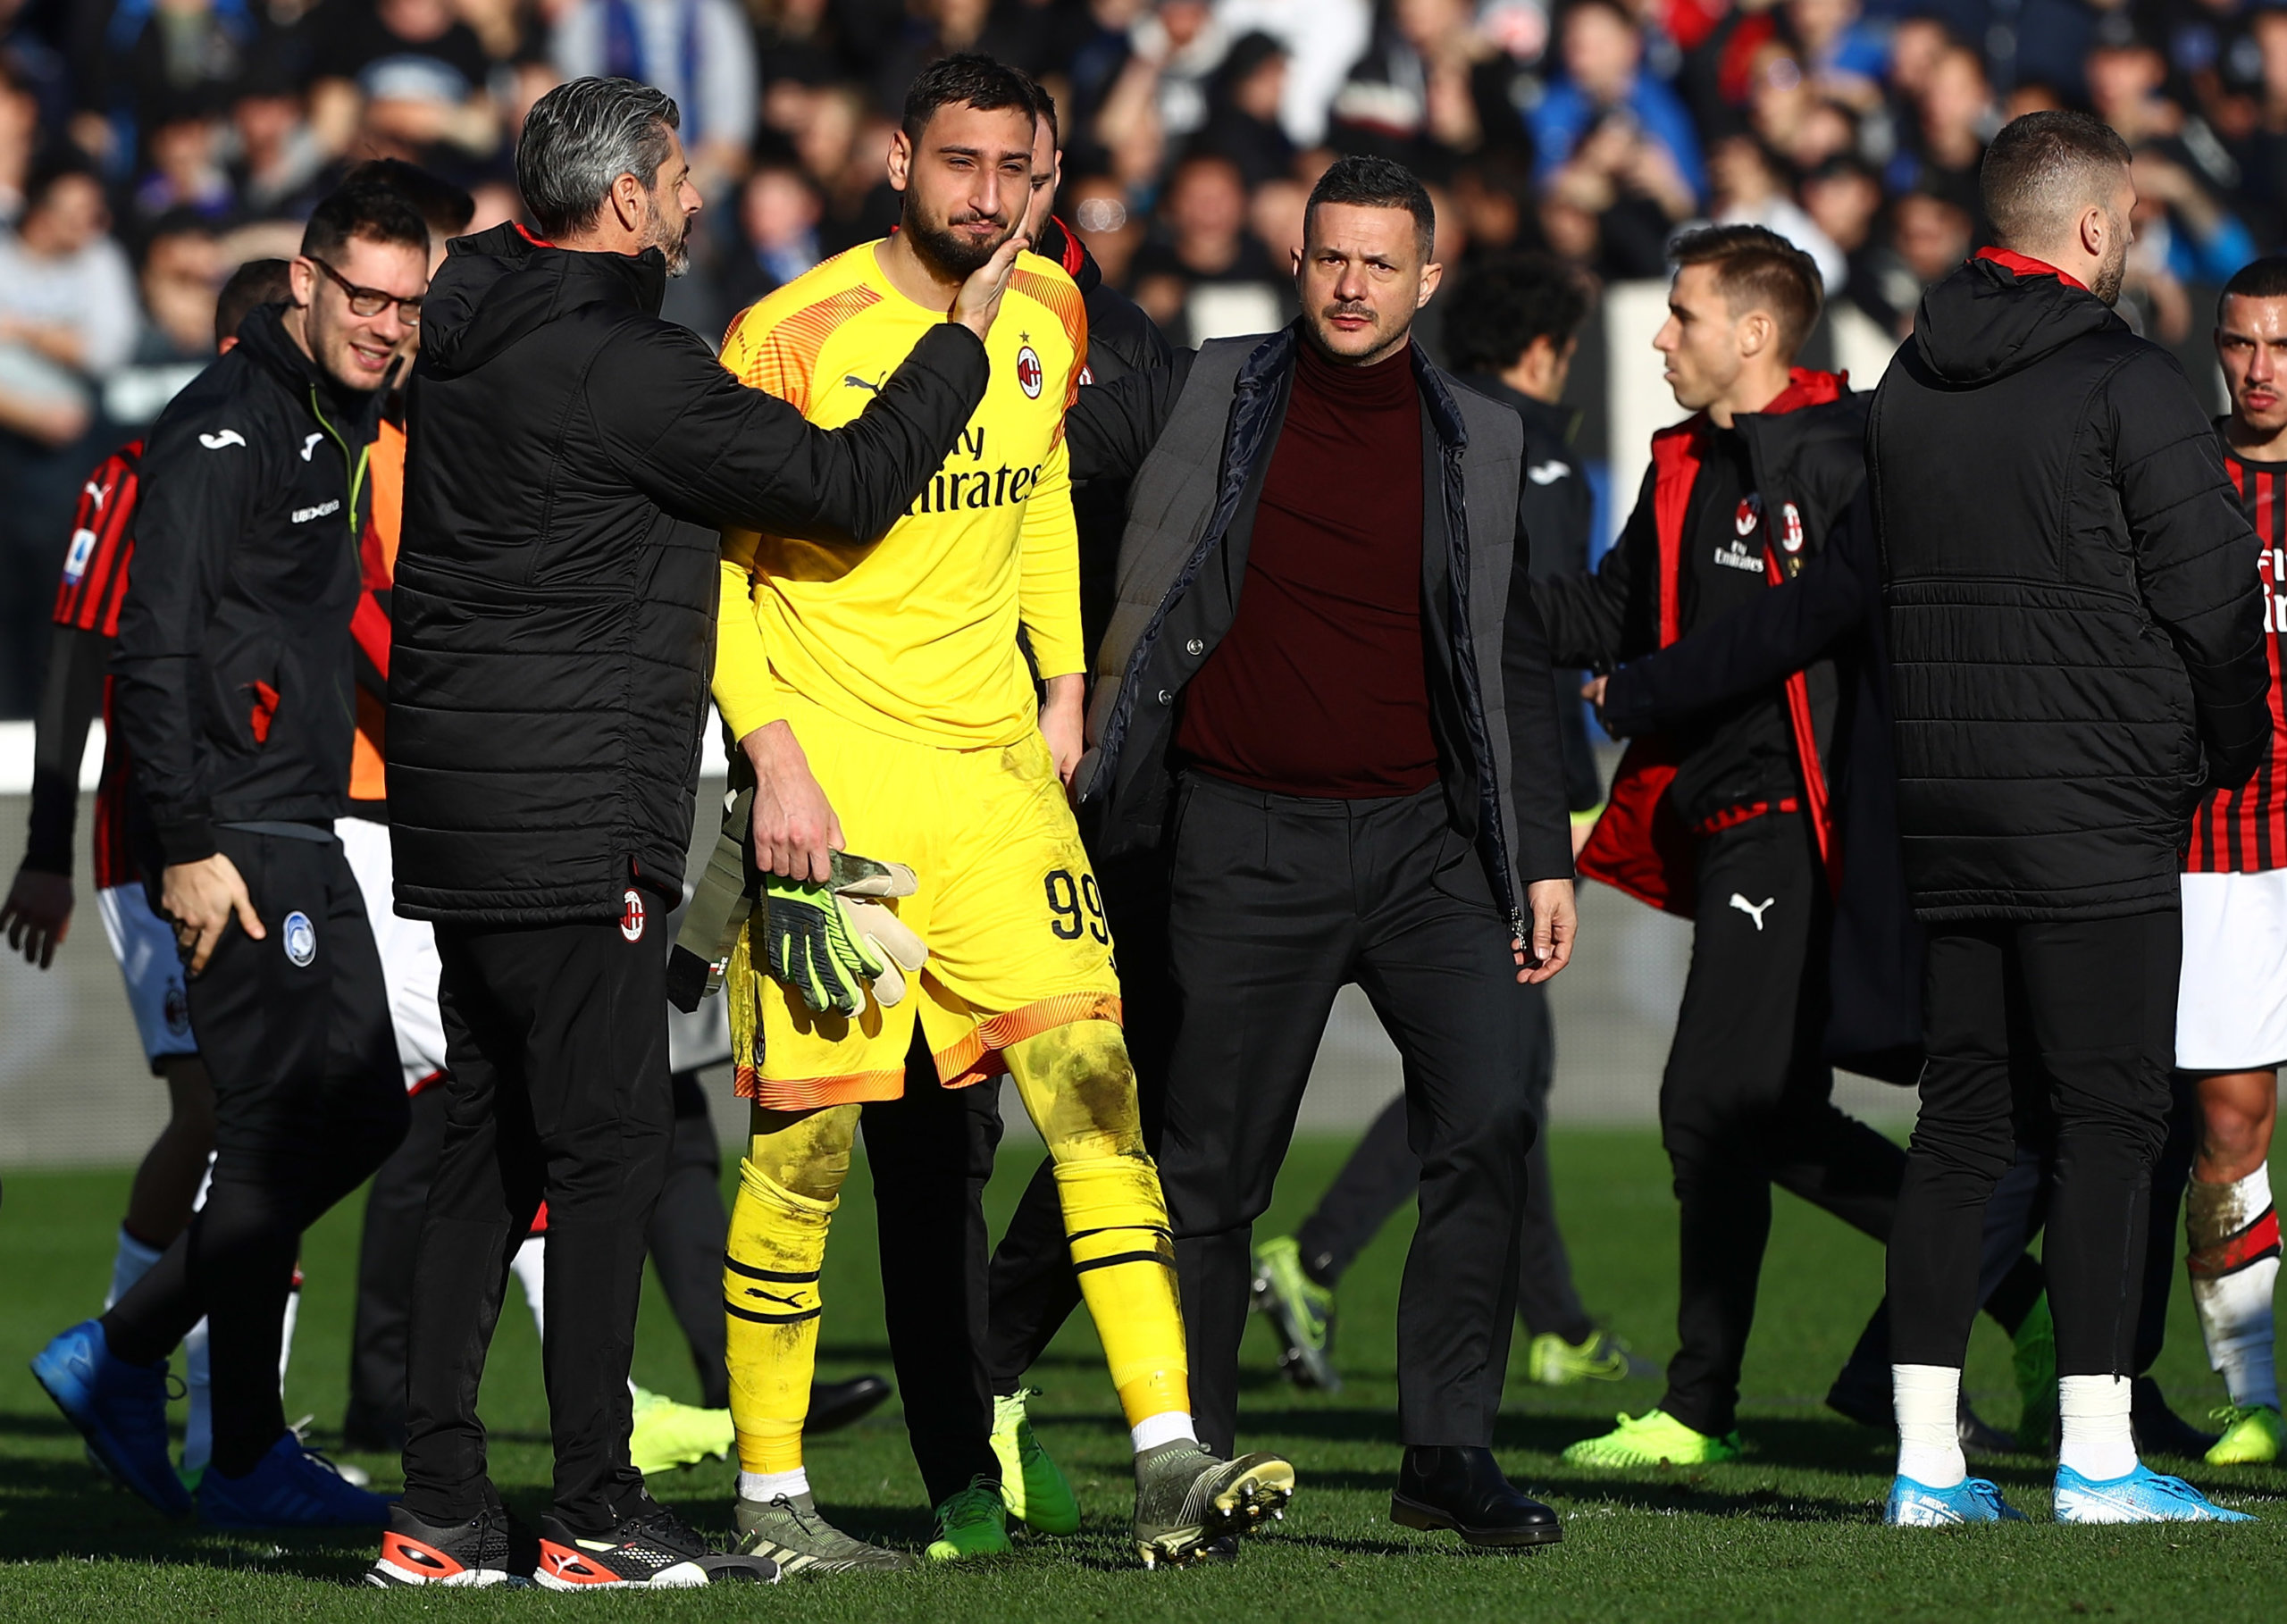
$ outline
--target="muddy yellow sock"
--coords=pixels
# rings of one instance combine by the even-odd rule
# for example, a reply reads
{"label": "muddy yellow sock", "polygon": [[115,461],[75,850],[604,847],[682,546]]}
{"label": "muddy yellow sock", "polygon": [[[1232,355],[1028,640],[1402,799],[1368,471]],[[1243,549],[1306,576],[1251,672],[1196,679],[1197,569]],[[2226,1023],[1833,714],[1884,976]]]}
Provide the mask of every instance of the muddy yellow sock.
{"label": "muddy yellow sock", "polygon": [[821,1303],[819,1278],[829,1226],[847,1168],[857,1109],[852,1106],[793,1118],[760,1111],[732,1215],[724,1276],[730,1404],[743,1473],[789,1473],[802,1466],[801,1436],[808,1403]]}
{"label": "muddy yellow sock", "polygon": [[1074,1260],[1084,1297],[1102,1344],[1125,1419],[1132,1428],[1147,1419],[1190,1410],[1185,1344],[1175,1277],[1173,1246],[1155,1168],[1149,1159],[1140,1155],[1057,1161],[1054,1170]]}

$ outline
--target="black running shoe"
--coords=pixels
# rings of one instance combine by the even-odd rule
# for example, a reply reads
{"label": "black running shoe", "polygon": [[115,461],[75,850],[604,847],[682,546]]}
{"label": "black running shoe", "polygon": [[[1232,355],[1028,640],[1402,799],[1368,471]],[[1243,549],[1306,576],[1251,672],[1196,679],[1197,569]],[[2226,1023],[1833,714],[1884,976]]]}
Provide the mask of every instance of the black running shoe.
{"label": "black running shoe", "polygon": [[774,1584],[780,1578],[777,1563],[764,1556],[722,1554],[668,1509],[652,1506],[597,1535],[576,1534],[553,1515],[542,1519],[535,1578],[542,1587],[565,1591],[636,1586],[664,1588],[699,1587],[718,1581],[742,1580]]}
{"label": "black running shoe", "polygon": [[515,1529],[506,1511],[496,1507],[457,1526],[429,1525],[398,1503],[392,1503],[379,1556],[364,1579],[375,1588],[439,1585],[452,1587],[529,1587],[534,1559],[530,1534]]}

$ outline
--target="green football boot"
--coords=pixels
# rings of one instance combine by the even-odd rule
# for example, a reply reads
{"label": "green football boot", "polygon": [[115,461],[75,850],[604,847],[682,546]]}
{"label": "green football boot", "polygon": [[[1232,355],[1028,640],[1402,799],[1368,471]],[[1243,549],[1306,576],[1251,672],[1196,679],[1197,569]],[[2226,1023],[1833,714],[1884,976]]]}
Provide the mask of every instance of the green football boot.
{"label": "green football boot", "polygon": [[1037,1532],[1057,1536],[1074,1535],[1080,1525],[1076,1496],[1065,1474],[1040,1443],[1027,1418],[1026,1403],[1037,1390],[1021,1389],[1013,1395],[995,1398],[992,1445],[1001,1467],[1001,1494],[1009,1513]]}
{"label": "green football boot", "polygon": [[1279,1369],[1299,1385],[1335,1394],[1343,1385],[1331,1360],[1335,1316],[1333,1291],[1311,1280],[1302,1266],[1297,1241],[1292,1236],[1278,1236],[1254,1248],[1251,1307],[1269,1317],[1284,1344]]}
{"label": "green football boot", "polygon": [[867,1544],[836,1529],[819,1514],[809,1492],[795,1495],[779,1495],[765,1503],[741,1496],[735,1502],[739,1555],[765,1555],[775,1561],[783,1574],[809,1577],[859,1572],[900,1571],[915,1566],[912,1558],[901,1553]]}
{"label": "green football boot", "polygon": [[1148,1448],[1135,1456],[1136,1498],[1133,1529],[1139,1554],[1147,1570],[1162,1562],[1179,1567],[1218,1554],[1208,1548],[1227,1537],[1252,1531],[1265,1517],[1279,1518],[1296,1485],[1292,1464],[1271,1453],[1252,1453],[1227,1462],[1216,1458],[1194,1440],[1182,1439]]}
{"label": "green football boot", "polygon": [[925,1552],[929,1560],[938,1561],[1002,1556],[1012,1553],[1013,1547],[1006,1528],[1007,1509],[998,1487],[980,1476],[935,1508],[936,1535]]}
{"label": "green football boot", "polygon": [[2020,1400],[2020,1414],[2014,1436],[2019,1451],[2028,1453],[2054,1453],[2058,1432],[2058,1393],[2054,1324],[2045,1293],[2034,1303],[2013,1338],[2012,1369]]}
{"label": "green football boot", "polygon": [[2205,1461],[2210,1465],[2269,1464],[2279,1460],[2283,1439],[2283,1415],[2277,1407],[2225,1405],[2213,1411],[2212,1419],[2223,1427],[2221,1437],[2205,1454]]}
{"label": "green football boot", "polygon": [[1539,1385],[1563,1385],[1586,1381],[1614,1382],[1657,1374],[1655,1368],[1635,1357],[1626,1342],[1606,1331],[1597,1330],[1579,1344],[1568,1343],[1554,1332],[1534,1335],[1528,1345],[1528,1378]]}
{"label": "green football boot", "polygon": [[725,1457],[735,1442],[735,1429],[728,1410],[711,1410],[683,1404],[638,1386],[633,1394],[630,1457],[636,1469],[647,1475],[694,1465],[704,1459]]}
{"label": "green football boot", "polygon": [[1621,1468],[1707,1465],[1738,1461],[1744,1450],[1738,1432],[1721,1437],[1700,1434],[1656,1409],[1638,1417],[1619,1414],[1615,1429],[1606,1435],[1576,1443],[1562,1452],[1562,1459],[1570,1466]]}

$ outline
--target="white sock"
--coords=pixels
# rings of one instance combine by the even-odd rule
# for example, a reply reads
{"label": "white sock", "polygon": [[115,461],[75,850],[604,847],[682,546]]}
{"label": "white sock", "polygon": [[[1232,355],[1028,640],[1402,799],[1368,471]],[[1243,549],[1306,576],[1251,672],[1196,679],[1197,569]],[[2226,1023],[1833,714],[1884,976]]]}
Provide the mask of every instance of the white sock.
{"label": "white sock", "polygon": [[[2223,1375],[2233,1404],[2279,1407],[2279,1395],[2274,1355],[2274,1292],[2280,1268],[2274,1208],[2266,1164],[2234,1184],[2220,1185],[2192,1182],[2187,1193],[2186,1226],[2191,1292],[2212,1368]],[[2250,1250],[2267,1254],[2240,1260]]]}
{"label": "white sock", "polygon": [[1897,1475],[1931,1488],[1948,1488],[1963,1483],[1967,1474],[1956,1425],[1961,1371],[1949,1366],[1893,1365],[1894,1410],[1899,1435]]}
{"label": "white sock", "polygon": [[297,1321],[303,1279],[301,1272],[297,1265],[285,1303],[282,1315],[279,1376],[281,1390],[282,1395]]}
{"label": "white sock", "polygon": [[107,1311],[121,1300],[159,1260],[162,1251],[135,1238],[122,1225],[119,1231],[109,1289],[103,1308]]}
{"label": "white sock", "polygon": [[2138,1464],[2131,1419],[2132,1386],[2128,1377],[2112,1375],[2064,1376],[2059,1379],[2059,1410],[2061,1424],[2060,1463],[2094,1482],[2115,1479],[2134,1471]]}
{"label": "white sock", "polygon": [[1146,1418],[1130,1429],[1135,1452],[1138,1453],[1162,1444],[1177,1441],[1197,1442],[1193,1418],[1187,1411],[1167,1411]]}
{"label": "white sock", "polygon": [[195,1475],[209,1464],[212,1450],[211,1379],[210,1376],[207,1320],[202,1318],[184,1337],[185,1380],[188,1406],[180,1469],[185,1476]]}
{"label": "white sock", "polygon": [[781,1496],[794,1497],[809,1493],[806,1468],[798,1468],[790,1471],[775,1473],[752,1473],[742,1470],[738,1473],[737,1494],[740,1498],[766,1503]]}
{"label": "white sock", "polygon": [[545,1235],[534,1235],[525,1238],[512,1259],[511,1268],[524,1293],[537,1333],[545,1346],[544,1293],[545,1277]]}

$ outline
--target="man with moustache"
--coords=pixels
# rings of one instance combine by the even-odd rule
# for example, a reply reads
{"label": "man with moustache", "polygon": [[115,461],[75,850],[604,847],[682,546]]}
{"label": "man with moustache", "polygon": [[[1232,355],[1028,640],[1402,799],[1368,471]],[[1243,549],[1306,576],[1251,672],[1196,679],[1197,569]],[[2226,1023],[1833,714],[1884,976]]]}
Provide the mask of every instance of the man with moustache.
{"label": "man with moustache", "polygon": [[1082,389],[1069,415],[1075,478],[1134,478],[1117,604],[1100,654],[1078,804],[1099,862],[1154,852],[1167,869],[1166,955],[1177,1009],[1160,1153],[1190,1332],[1202,1437],[1227,1450],[1237,1430],[1237,1352],[1249,1304],[1251,1224],[1265,1210],[1335,994],[1349,981],[1364,987],[1405,1060],[1412,1142],[1422,1162],[1420,1222],[1399,1310],[1401,1468],[1391,1515],[1405,1526],[1454,1530],[1473,1544],[1538,1545],[1562,1537],[1554,1513],[1509,1486],[1489,1448],[1513,1319],[1519,1216],[1531,1126],[1526,986],[1553,977],[1570,958],[1575,925],[1562,766],[1547,649],[1530,590],[1520,508],[1527,477],[1516,414],[1454,385],[1411,342],[1413,315],[1437,288],[1431,204],[1419,180],[1388,160],[1355,156],[1333,164],[1311,192],[1296,272],[1303,314],[1291,330],[1221,342],[1107,389]]}

